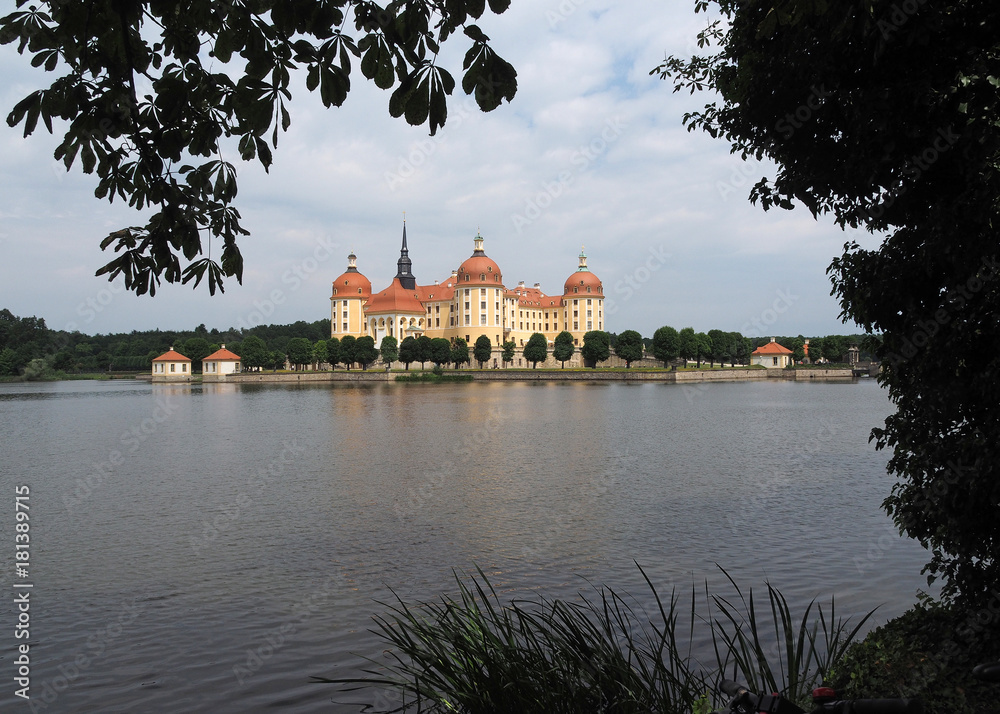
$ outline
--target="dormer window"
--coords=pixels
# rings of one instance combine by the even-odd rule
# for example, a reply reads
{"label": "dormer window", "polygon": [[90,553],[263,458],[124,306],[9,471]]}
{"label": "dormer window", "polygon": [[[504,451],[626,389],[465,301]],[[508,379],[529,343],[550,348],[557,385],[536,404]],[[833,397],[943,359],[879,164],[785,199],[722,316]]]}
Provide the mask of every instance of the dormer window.
{"label": "dormer window", "polygon": [[588,286],[587,288],[587,292],[590,293],[592,292],[591,289],[592,288]]}
{"label": "dormer window", "polygon": [[481,273],[480,278],[481,281],[485,281],[485,273]]}

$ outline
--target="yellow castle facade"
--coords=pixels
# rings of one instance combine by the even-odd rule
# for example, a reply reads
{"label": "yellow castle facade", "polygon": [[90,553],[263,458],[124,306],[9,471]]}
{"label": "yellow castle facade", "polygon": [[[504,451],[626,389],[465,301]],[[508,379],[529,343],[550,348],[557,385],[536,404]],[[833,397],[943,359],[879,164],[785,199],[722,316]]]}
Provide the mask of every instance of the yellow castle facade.
{"label": "yellow castle facade", "polygon": [[412,273],[404,223],[401,249],[397,273],[389,286],[379,292],[373,292],[371,282],[358,269],[356,255],[350,253],[347,270],[333,281],[331,300],[331,337],[372,336],[378,348],[383,337],[392,336],[400,342],[408,336],[466,340],[471,348],[481,335],[486,335],[495,349],[511,340],[521,350],[533,333],[542,333],[550,344],[564,330],[571,333],[577,346],[582,345],[584,333],[593,330],[604,330],[604,295],[602,282],[587,266],[586,255],[581,251],[577,268],[565,281],[562,294],[552,296],[542,293],[539,283],[529,288],[522,282],[512,287],[505,285],[500,266],[485,254],[483,236],[474,236],[474,251],[449,277],[429,285],[418,285]]}

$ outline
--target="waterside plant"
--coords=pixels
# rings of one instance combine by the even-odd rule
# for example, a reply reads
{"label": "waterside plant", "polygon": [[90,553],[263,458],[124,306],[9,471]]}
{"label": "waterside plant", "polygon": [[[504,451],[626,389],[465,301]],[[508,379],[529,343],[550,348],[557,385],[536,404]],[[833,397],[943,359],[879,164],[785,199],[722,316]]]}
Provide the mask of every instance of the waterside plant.
{"label": "waterside plant", "polygon": [[[713,692],[722,673],[767,691],[776,691],[801,701],[826,672],[872,613],[868,613],[851,629],[835,617],[832,599],[828,615],[812,601],[801,618],[794,618],[784,597],[768,584],[768,605],[760,612],[751,589],[728,599],[705,592],[709,611],[700,615],[693,590],[686,605],[675,590],[667,600],[660,596],[645,572],[641,572],[656,604],[651,617],[631,596],[603,587],[572,602],[540,596],[531,600],[503,600],[480,569],[475,576],[464,579],[457,574],[458,596],[412,605],[398,598],[385,615],[376,616],[374,632],[388,644],[384,660],[368,659],[364,677],[314,680],[338,684],[344,693],[378,689],[396,691],[401,696],[392,712],[463,712],[468,714],[614,712],[706,713],[722,703]],[[693,653],[696,634],[706,634],[710,630],[715,662],[700,662]]]}

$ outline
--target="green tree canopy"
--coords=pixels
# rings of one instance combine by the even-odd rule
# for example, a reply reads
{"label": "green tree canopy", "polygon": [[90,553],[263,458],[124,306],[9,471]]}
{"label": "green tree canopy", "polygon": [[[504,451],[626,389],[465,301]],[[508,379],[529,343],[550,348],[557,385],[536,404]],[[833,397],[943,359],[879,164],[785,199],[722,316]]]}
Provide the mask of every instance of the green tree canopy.
{"label": "green tree canopy", "polygon": [[484,364],[490,360],[492,355],[492,343],[488,336],[484,335],[480,335],[477,339],[474,346],[474,358],[478,363],[481,370]]}
{"label": "green tree canopy", "polygon": [[207,340],[201,337],[191,337],[184,341],[179,347],[180,352],[192,360],[191,370],[200,372],[202,368],[201,361],[210,354],[213,353]]}
{"label": "green tree canopy", "polygon": [[327,363],[329,359],[327,348],[327,344],[325,340],[317,340],[313,346],[312,351],[312,361],[316,363],[318,369],[323,363]]}
{"label": "green tree canopy", "polygon": [[388,336],[383,337],[379,348],[382,361],[387,367],[399,358],[400,352],[396,337]]}
{"label": "green tree canopy", "polygon": [[[463,63],[462,88],[486,112],[511,99],[517,89],[516,71],[489,46],[489,39],[472,21],[482,16],[488,4],[482,0],[392,2],[385,7],[360,0],[304,0],[256,3],[68,2],[40,0],[0,18],[0,43],[17,43],[19,52],[30,56],[32,65],[57,74],[50,87],[33,92],[16,104],[6,120],[12,126],[22,125],[25,138],[34,132],[40,120],[51,134],[57,125],[64,135],[54,154],[69,170],[78,158],[85,174],[98,173],[96,196],[112,201],[117,197],[139,210],[155,209],[144,226],[122,227],[102,239],[101,248],[113,247],[118,255],[97,272],[113,278],[122,275],[127,289],[153,295],[160,280],[198,284],[206,277],[210,293],[223,288],[224,275],[242,280],[243,260],[236,239],[248,233],[234,204],[237,193],[236,169],[222,150],[223,141],[233,136],[242,159],[270,167],[279,132],[290,127],[291,78],[301,69],[307,90],[317,91],[325,107],[342,105],[351,89],[352,69],[357,61],[362,75],[383,90],[390,88],[389,113],[414,125],[427,124],[432,135],[447,119],[446,97],[452,94],[456,80],[439,59],[440,45],[461,30],[471,44]],[[205,255],[204,238],[212,236],[221,244],[221,261]],[[504,12],[510,0],[488,0],[491,12]],[[149,88],[139,92],[137,77]]]}
{"label": "green tree canopy", "polygon": [[421,369],[423,369],[425,362],[433,360],[432,345],[432,339],[426,335],[422,335],[415,340],[415,361],[421,362]]}
{"label": "green tree canopy", "polygon": [[553,358],[561,363],[563,369],[565,366],[565,361],[570,360],[575,353],[576,348],[572,334],[564,330],[559,333],[554,340],[553,351]]}
{"label": "green tree canopy", "polygon": [[417,351],[416,340],[411,336],[407,336],[402,341],[399,348],[399,359],[403,364],[407,371],[410,363],[417,361]]}
{"label": "green tree canopy", "polygon": [[297,369],[309,364],[312,359],[313,347],[308,339],[301,337],[296,337],[289,340],[286,346],[285,351],[288,357],[288,361]]}
{"label": "green tree canopy", "polygon": [[685,327],[680,330],[679,335],[678,351],[680,358],[686,362],[696,357],[698,353],[698,345],[695,332],[692,327]]}
{"label": "green tree canopy", "polygon": [[379,359],[379,352],[375,347],[374,338],[368,335],[357,338],[355,345],[355,359],[361,366],[363,370],[367,370],[367,367]]}
{"label": "green tree canopy", "polygon": [[456,338],[455,342],[451,350],[450,360],[455,364],[455,368],[457,369],[463,364],[469,363],[470,356],[467,342],[462,338]]}
{"label": "green tree canopy", "polygon": [[548,353],[548,348],[547,341],[544,335],[536,332],[531,335],[523,350],[523,356],[526,361],[532,363],[532,368],[537,368],[537,363],[546,361]]}
{"label": "green tree canopy", "polygon": [[339,361],[346,365],[348,372],[357,360],[356,352],[357,350],[357,338],[351,335],[346,335],[340,340]]}
{"label": "green tree canopy", "polygon": [[269,366],[269,359],[270,355],[268,351],[267,346],[263,339],[255,335],[250,335],[240,344],[238,353],[241,358],[241,364],[243,369],[256,370]]}
{"label": "green tree canopy", "polygon": [[516,342],[512,340],[507,340],[502,345],[502,358],[505,363],[512,363],[516,352]]}
{"label": "green tree canopy", "polygon": [[711,340],[706,333],[701,332],[695,334],[695,341],[697,365],[700,368],[702,361],[708,359],[712,351],[712,344]]}
{"label": "green tree canopy", "polygon": [[588,364],[596,367],[598,363],[607,360],[610,356],[610,335],[606,332],[598,330],[594,330],[584,334],[581,355]]}
{"label": "green tree canopy", "polygon": [[337,364],[342,361],[341,354],[340,340],[335,337],[331,337],[326,341],[327,359],[333,369],[335,369]]}
{"label": "green tree canopy", "polygon": [[657,329],[654,333],[652,341],[652,351],[655,358],[659,360],[663,361],[665,368],[672,361],[677,359],[679,354],[679,334],[675,328],[668,326],[664,326]]}
{"label": "green tree canopy", "polygon": [[641,334],[633,330],[626,330],[618,335],[615,347],[615,354],[620,358],[626,361],[626,367],[630,368],[633,361],[642,359],[644,352],[644,344]]}
{"label": "green tree canopy", "polygon": [[439,367],[450,363],[452,347],[450,341],[444,338],[432,338],[430,341],[430,347],[428,359],[433,362]]}
{"label": "green tree canopy", "polygon": [[[687,59],[669,58],[655,71],[673,80],[675,90],[710,88],[719,94],[702,110],[684,116],[687,126],[727,140],[732,152],[775,163],[774,179],[763,178],[751,189],[750,198],[765,209],[803,204],[815,216],[829,216],[844,228],[862,228],[880,236],[877,244],[850,239],[828,269],[845,318],[882,337],[871,347],[883,365],[879,377],[897,408],[882,427],[872,430],[877,447],[893,449],[887,470],[898,479],[884,505],[899,527],[930,550],[929,574],[945,578],[944,595],[982,601],[1000,579],[1000,519],[996,519],[996,484],[1000,482],[1000,420],[991,417],[1000,401],[999,354],[996,325],[1000,309],[1000,200],[1000,127],[995,120],[1000,113],[1000,4],[967,0],[942,3],[880,1],[854,2],[696,0],[696,10],[717,9],[721,18],[700,34],[699,45],[712,53]],[[841,351],[824,343],[824,355]]]}

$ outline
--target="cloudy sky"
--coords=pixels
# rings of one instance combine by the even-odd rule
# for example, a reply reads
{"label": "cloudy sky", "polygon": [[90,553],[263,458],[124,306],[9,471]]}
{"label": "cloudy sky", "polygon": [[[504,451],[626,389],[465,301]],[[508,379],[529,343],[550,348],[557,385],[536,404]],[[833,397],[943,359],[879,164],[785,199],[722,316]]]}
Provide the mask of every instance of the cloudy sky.
{"label": "cloudy sky", "polygon": [[[329,317],[330,282],[345,269],[350,250],[377,291],[395,275],[404,211],[414,275],[423,284],[446,278],[472,251],[475,232],[483,234],[486,251],[501,267],[507,286],[539,283],[546,294],[560,294],[583,246],[591,269],[602,279],[608,299],[606,328],[614,332],[635,328],[648,337],[659,325],[742,331],[745,335],[849,333],[856,327],[841,323],[825,270],[849,237],[870,244],[865,234],[845,235],[828,220],[817,223],[805,210],[764,212],[747,201],[748,188],[770,168],[731,156],[725,143],[683,129],[681,115],[704,104],[709,97],[672,93],[670,85],[648,74],[667,54],[690,54],[705,16],[694,16],[692,2],[627,2],[607,0],[516,0],[508,12],[479,22],[497,51],[518,69],[519,90],[513,103],[483,115],[457,86],[447,125],[436,136],[388,116],[388,94],[363,81],[355,63],[354,88],[343,108],[327,110],[299,84],[291,104],[292,126],[281,138],[270,173],[236,158],[240,184],[237,206],[252,236],[241,240],[246,269],[242,286],[230,279],[225,294],[210,297],[206,288],[163,284],[155,297],[136,297],[93,273],[113,256],[100,251],[98,242],[112,230],[141,222],[133,210],[93,198],[94,177],[67,171],[51,157],[58,140],[43,131],[23,140],[20,131],[0,124],[0,305],[20,316],[39,315],[54,329],[76,329],[89,334],[160,328],[170,330],[308,321]],[[0,48],[0,99],[5,115],[18,100],[52,80],[7,46]],[[465,38],[457,36],[443,63],[459,78]]]}

